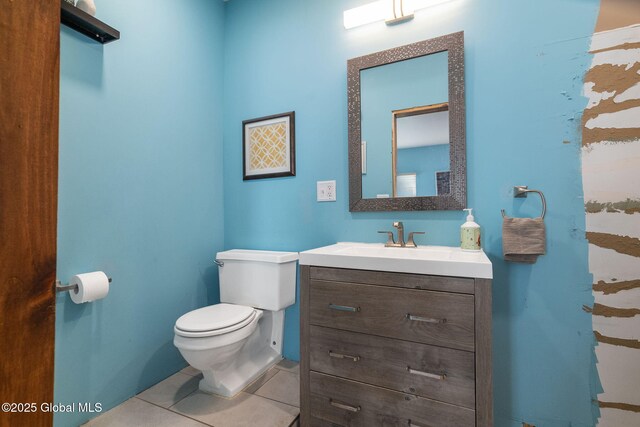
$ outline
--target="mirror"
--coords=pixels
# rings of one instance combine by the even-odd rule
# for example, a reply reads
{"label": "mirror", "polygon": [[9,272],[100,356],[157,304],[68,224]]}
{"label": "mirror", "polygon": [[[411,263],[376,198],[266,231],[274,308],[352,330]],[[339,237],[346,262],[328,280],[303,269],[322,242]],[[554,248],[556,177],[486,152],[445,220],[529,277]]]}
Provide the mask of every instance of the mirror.
{"label": "mirror", "polygon": [[458,210],[466,207],[466,159],[465,136],[463,34],[461,32],[348,60],[350,203],[350,211],[429,210]]}

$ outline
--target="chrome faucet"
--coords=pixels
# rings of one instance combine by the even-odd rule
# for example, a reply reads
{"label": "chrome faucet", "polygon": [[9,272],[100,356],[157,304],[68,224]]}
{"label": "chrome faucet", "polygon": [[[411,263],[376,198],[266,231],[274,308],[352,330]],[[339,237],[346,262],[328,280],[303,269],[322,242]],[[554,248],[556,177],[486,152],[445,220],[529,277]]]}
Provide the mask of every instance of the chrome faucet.
{"label": "chrome faucet", "polygon": [[416,249],[417,245],[414,240],[414,235],[419,234],[425,234],[425,232],[409,232],[408,240],[405,244],[404,237],[404,227],[402,222],[397,221],[392,224],[397,229],[398,241],[397,243],[394,239],[393,232],[391,231],[378,231],[378,233],[387,233],[387,242],[385,243],[385,247],[412,247]]}
{"label": "chrome faucet", "polygon": [[404,234],[404,227],[402,222],[397,221],[393,223],[393,227],[397,229],[398,242],[396,243],[401,247],[405,247]]}

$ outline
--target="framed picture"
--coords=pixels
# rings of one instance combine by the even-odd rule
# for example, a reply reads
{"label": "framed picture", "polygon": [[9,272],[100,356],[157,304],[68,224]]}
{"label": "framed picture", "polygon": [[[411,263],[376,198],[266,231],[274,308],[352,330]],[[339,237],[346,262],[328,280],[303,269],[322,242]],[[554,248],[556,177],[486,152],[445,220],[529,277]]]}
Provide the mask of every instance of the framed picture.
{"label": "framed picture", "polygon": [[450,194],[451,189],[450,182],[450,171],[436,171],[435,176],[436,174],[436,195],[446,195]]}
{"label": "framed picture", "polygon": [[295,111],[281,114],[243,121],[243,180],[290,176],[295,176]]}

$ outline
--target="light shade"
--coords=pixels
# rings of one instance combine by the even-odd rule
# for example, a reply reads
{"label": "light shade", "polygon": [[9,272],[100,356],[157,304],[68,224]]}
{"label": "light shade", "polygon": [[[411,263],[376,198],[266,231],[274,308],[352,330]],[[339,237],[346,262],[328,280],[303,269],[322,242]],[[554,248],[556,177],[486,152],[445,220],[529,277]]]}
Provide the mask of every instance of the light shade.
{"label": "light shade", "polygon": [[385,4],[384,0],[379,0],[355,8],[344,11],[343,17],[344,21],[344,27],[348,29],[382,20],[386,17]]}

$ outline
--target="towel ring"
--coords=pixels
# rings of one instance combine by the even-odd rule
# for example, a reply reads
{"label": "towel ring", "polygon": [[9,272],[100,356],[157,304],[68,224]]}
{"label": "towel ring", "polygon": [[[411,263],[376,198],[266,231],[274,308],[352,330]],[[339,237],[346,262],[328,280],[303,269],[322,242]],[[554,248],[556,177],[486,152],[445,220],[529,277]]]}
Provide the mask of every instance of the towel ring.
{"label": "towel ring", "polygon": [[[536,193],[540,196],[542,203],[542,209],[541,218],[544,219],[546,212],[547,205],[546,204],[546,200],[543,193],[538,190],[529,190],[527,186],[514,186],[514,198],[526,198],[528,193]],[[503,219],[506,215],[505,210],[503,208],[501,211]]]}

